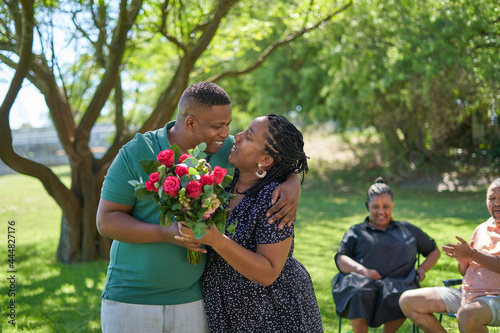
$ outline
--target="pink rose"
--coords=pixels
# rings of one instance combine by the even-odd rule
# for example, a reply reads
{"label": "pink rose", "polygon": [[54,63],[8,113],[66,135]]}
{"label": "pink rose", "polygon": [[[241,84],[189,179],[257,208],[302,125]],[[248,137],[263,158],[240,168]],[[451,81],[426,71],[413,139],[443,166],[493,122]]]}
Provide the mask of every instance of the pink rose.
{"label": "pink rose", "polygon": [[169,149],[167,149],[162,151],[158,154],[157,159],[161,164],[167,167],[171,167],[174,163],[174,154],[173,150]]}
{"label": "pink rose", "polygon": [[209,219],[214,212],[215,212],[216,208],[211,208],[213,209],[208,209],[203,215],[203,219]]}
{"label": "pink rose", "polygon": [[158,192],[158,190],[155,185],[155,183],[151,181],[147,181],[145,184],[146,191],[147,190],[153,192]]}
{"label": "pink rose", "polygon": [[193,198],[197,198],[202,192],[202,184],[199,182],[194,180],[189,182],[186,188],[186,195],[189,197]]}
{"label": "pink rose", "polygon": [[215,166],[215,167],[213,170],[212,174],[214,178],[214,182],[218,184],[220,184],[223,180],[227,172],[227,170],[218,166]]}
{"label": "pink rose", "polygon": [[201,176],[200,181],[202,185],[213,185],[214,181],[214,176],[209,174],[205,174]]}
{"label": "pink rose", "polygon": [[177,177],[173,176],[167,176],[163,185],[163,189],[168,195],[173,197],[177,196],[179,188],[180,188],[180,181]]}
{"label": "pink rose", "polygon": [[189,174],[189,168],[185,165],[180,165],[176,167],[175,172],[179,177],[181,177],[185,175]]}
{"label": "pink rose", "polygon": [[186,159],[192,157],[191,155],[187,154],[182,154],[179,159],[179,163],[181,163]]}

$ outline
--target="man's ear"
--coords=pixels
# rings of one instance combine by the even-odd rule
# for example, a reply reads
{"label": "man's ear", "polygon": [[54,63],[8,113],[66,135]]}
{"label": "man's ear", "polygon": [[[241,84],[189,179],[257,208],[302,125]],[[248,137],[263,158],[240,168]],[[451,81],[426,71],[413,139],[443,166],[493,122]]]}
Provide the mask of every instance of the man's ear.
{"label": "man's ear", "polygon": [[196,120],[193,115],[189,115],[185,120],[185,126],[188,131],[190,131],[194,132],[195,130],[196,124],[197,126]]}
{"label": "man's ear", "polygon": [[368,202],[365,202],[366,209],[369,211],[369,207]]}

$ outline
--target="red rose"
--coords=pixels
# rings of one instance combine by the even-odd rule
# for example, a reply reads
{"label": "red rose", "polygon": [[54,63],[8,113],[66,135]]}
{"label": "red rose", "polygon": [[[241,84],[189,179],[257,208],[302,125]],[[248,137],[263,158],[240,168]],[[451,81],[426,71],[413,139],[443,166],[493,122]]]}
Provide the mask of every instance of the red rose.
{"label": "red rose", "polygon": [[202,192],[202,184],[199,182],[194,180],[189,182],[186,188],[186,195],[189,197],[193,198],[197,198]]}
{"label": "red rose", "polygon": [[181,177],[185,175],[189,174],[189,168],[185,165],[180,165],[176,167],[175,172],[179,177]]}
{"label": "red rose", "polygon": [[158,172],[154,172],[149,175],[149,181],[153,183],[153,184],[159,181],[159,174]]}
{"label": "red rose", "polygon": [[158,190],[155,186],[155,183],[151,181],[147,181],[145,184],[145,188],[149,191],[156,192],[158,192]]}
{"label": "red rose", "polygon": [[182,154],[179,159],[179,163],[181,163],[186,159],[192,157],[191,155],[187,154]]}
{"label": "red rose", "polygon": [[173,176],[167,176],[163,185],[163,189],[168,195],[173,197],[177,196],[179,188],[180,188],[180,181],[177,177]]}
{"label": "red rose", "polygon": [[215,167],[213,170],[212,174],[214,178],[214,182],[218,184],[220,184],[223,180],[227,172],[227,170],[218,166],[215,166]]}
{"label": "red rose", "polygon": [[209,174],[205,174],[201,176],[200,181],[202,185],[213,185],[214,181],[214,176]]}
{"label": "red rose", "polygon": [[149,179],[145,184],[146,189],[149,191],[158,192],[158,188],[156,188],[155,183],[157,183],[159,180],[159,174],[158,172],[154,172],[149,175]]}
{"label": "red rose", "polygon": [[171,167],[174,163],[174,154],[173,150],[169,149],[165,149],[167,150],[162,151],[158,154],[157,159],[161,164],[167,167]]}

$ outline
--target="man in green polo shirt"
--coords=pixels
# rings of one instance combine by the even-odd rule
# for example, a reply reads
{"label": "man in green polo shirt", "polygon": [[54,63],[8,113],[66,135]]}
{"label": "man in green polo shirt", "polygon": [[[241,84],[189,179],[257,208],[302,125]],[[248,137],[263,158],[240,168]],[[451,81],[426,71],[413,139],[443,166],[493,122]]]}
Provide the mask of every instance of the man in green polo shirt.
{"label": "man in green polo shirt", "polygon": [[[203,261],[196,265],[186,263],[186,249],[199,250],[198,248],[186,248],[184,243],[174,240],[179,231],[175,222],[168,229],[159,225],[160,209],[153,200],[145,201],[135,200],[134,189],[127,181],[149,178],[139,165],[140,160],[150,159],[154,160],[160,151],[170,148],[175,142],[184,153],[202,142],[206,142],[207,161],[213,166],[231,167],[228,158],[235,139],[228,134],[231,117],[230,98],[224,90],[214,83],[200,82],[187,88],[179,100],[177,119],[157,130],[139,134],[122,148],[110,167],[103,184],[97,215],[97,227],[100,234],[113,239],[105,286],[102,294],[101,323],[103,332],[184,332],[189,333],[208,332],[202,299],[200,279],[205,265]],[[300,185],[297,177],[291,177],[275,195],[279,200],[270,211],[275,220],[289,221],[294,219],[300,193]]]}

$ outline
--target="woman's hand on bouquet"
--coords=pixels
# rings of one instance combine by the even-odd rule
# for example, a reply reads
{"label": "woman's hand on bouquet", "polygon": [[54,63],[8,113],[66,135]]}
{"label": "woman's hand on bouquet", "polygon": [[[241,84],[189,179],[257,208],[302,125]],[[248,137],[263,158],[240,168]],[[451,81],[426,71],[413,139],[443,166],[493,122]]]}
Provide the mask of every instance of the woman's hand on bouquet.
{"label": "woman's hand on bouquet", "polygon": [[[194,237],[191,229],[185,226],[180,222],[172,222],[172,228],[175,228],[175,234],[174,239],[176,240],[171,243],[187,248],[186,249],[196,252],[203,253],[207,253],[206,249],[199,247],[203,244]],[[186,229],[184,233],[180,230],[183,228]]]}
{"label": "woman's hand on bouquet", "polygon": [[[198,246],[202,244],[210,245],[214,243],[218,237],[222,236],[215,224],[209,228],[205,228],[205,234],[201,239],[196,239],[193,232],[191,228],[187,227],[183,222],[179,222],[178,225],[179,236],[175,236],[175,239],[185,244],[198,244]],[[206,253],[205,249],[199,249],[204,251],[202,252]],[[197,252],[201,252],[203,251],[199,251]],[[182,246],[186,247],[185,245]]]}

